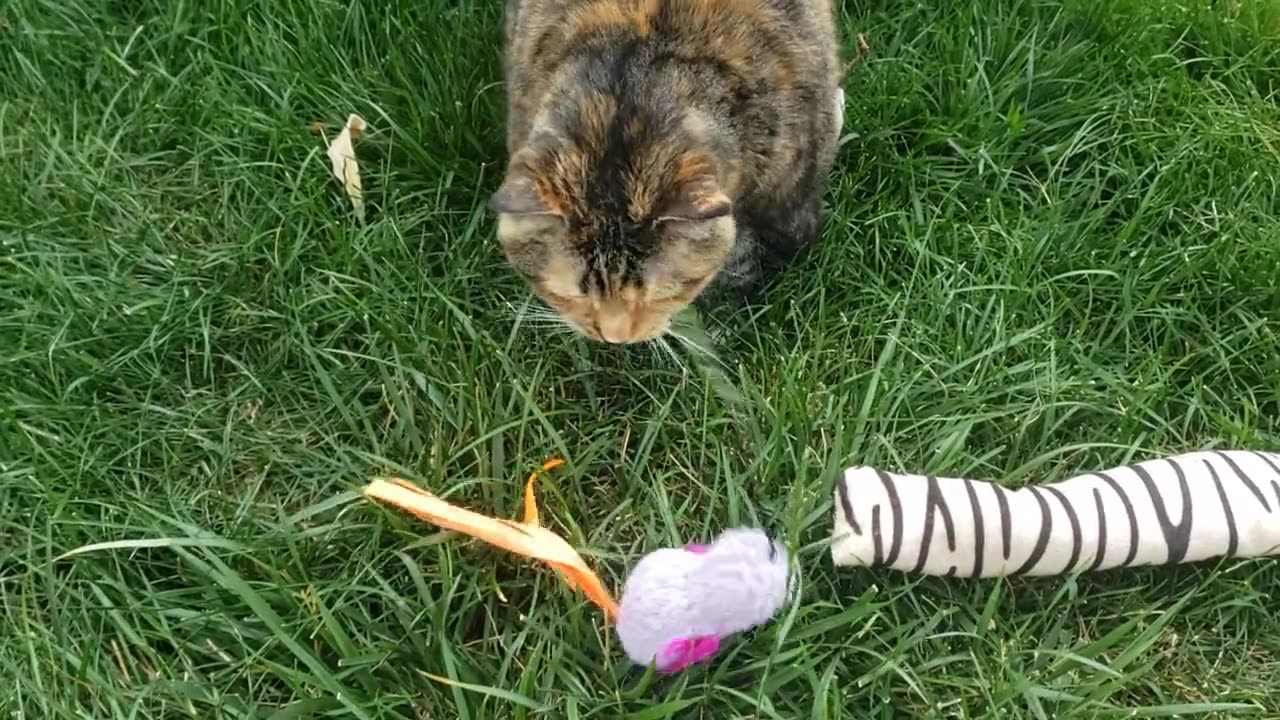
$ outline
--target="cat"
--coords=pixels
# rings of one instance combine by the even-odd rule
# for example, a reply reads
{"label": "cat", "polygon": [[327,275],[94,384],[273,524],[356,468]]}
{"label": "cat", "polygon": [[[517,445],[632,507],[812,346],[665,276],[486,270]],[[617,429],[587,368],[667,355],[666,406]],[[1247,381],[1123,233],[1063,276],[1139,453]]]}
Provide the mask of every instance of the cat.
{"label": "cat", "polygon": [[691,304],[700,309],[752,300],[767,279],[818,237],[823,198],[842,123],[843,96],[832,0],[507,0],[505,10],[506,137],[509,161],[503,182],[488,203],[498,218],[497,236],[508,263],[564,321],[591,340],[635,344],[662,336],[668,329],[673,315]]}

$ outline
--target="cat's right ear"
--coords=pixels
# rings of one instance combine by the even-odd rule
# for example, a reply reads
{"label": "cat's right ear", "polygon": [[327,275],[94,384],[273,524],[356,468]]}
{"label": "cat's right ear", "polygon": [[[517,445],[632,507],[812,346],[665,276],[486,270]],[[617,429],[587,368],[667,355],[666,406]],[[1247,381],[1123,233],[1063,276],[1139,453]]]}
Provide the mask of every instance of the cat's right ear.
{"label": "cat's right ear", "polygon": [[675,197],[658,212],[659,222],[680,221],[699,221],[712,220],[730,215],[732,211],[732,202],[721,190],[713,177],[708,176],[696,179],[687,183],[677,191]]}

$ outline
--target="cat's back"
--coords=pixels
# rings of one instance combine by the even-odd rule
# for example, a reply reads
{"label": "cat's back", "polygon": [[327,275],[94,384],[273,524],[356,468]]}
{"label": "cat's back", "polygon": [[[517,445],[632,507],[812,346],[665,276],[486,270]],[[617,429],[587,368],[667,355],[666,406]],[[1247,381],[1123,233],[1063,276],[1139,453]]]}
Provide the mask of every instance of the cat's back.
{"label": "cat's back", "polygon": [[669,51],[687,56],[713,55],[731,57],[739,53],[752,53],[735,59],[768,61],[774,55],[792,56],[797,69],[815,69],[835,60],[834,6],[830,0],[506,0],[505,33],[507,59],[530,71],[565,55],[605,41],[645,40],[667,44]]}
{"label": "cat's back", "polygon": [[508,139],[514,147],[524,143],[522,118],[528,118],[552,88],[552,75],[568,61],[644,46],[651,52],[665,53],[687,64],[703,62],[719,71],[728,69],[743,82],[742,94],[781,107],[812,102],[833,92],[839,78],[832,0],[506,0],[505,72],[512,122]]}

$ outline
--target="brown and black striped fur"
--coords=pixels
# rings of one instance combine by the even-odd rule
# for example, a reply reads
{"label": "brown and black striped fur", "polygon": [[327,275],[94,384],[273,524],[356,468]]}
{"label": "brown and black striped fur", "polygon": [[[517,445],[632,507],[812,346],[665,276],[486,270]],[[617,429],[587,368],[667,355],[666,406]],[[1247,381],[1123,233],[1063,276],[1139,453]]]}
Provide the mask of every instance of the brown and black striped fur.
{"label": "brown and black striped fur", "polygon": [[499,238],[510,263],[565,320],[592,339],[623,343],[647,340],[666,332],[671,315],[696,299],[712,302],[723,296],[749,297],[765,278],[817,237],[825,179],[833,162],[840,120],[835,100],[840,74],[831,0],[507,0],[505,73],[508,91],[507,141],[510,158],[506,179],[489,204],[499,215]]}

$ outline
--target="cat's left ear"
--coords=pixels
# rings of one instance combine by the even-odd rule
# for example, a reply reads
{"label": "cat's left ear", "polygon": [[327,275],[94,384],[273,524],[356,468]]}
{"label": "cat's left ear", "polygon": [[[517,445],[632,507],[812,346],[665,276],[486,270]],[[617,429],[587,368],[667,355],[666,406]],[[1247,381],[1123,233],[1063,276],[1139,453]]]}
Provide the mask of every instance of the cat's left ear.
{"label": "cat's left ear", "polygon": [[520,172],[513,172],[508,174],[503,184],[489,200],[488,207],[491,211],[502,214],[532,215],[539,214],[552,214],[552,210],[540,196],[531,180]]}
{"label": "cat's left ear", "polygon": [[529,215],[561,215],[559,211],[548,202],[539,191],[534,181],[533,171],[530,166],[531,151],[525,149],[513,157],[502,186],[489,200],[488,206],[491,211],[502,214]]}
{"label": "cat's left ear", "polygon": [[704,221],[728,216],[732,211],[732,202],[723,192],[713,178],[702,178],[684,184],[677,192],[675,196],[658,214],[658,222],[681,221]]}

